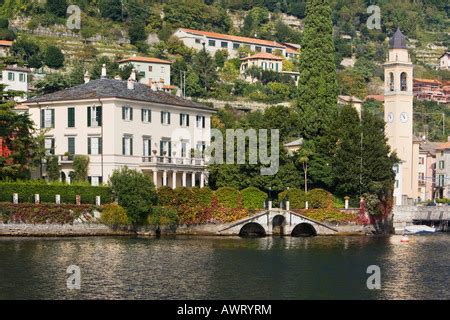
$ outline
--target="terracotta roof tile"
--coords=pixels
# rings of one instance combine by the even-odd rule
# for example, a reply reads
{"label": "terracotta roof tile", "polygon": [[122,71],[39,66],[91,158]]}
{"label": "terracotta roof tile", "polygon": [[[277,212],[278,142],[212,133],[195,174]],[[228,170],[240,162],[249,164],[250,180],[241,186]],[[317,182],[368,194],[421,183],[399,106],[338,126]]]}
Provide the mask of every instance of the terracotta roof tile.
{"label": "terracotta roof tile", "polygon": [[168,64],[172,64],[173,62],[152,57],[145,57],[138,56],[134,57],[131,57],[118,61],[119,63],[130,62],[142,62],[153,63]]}
{"label": "terracotta roof tile", "polygon": [[282,57],[276,56],[272,54],[266,53],[257,53],[253,55],[248,57],[243,58],[240,60],[248,60],[263,59],[272,60],[276,60],[280,61],[284,59]]}

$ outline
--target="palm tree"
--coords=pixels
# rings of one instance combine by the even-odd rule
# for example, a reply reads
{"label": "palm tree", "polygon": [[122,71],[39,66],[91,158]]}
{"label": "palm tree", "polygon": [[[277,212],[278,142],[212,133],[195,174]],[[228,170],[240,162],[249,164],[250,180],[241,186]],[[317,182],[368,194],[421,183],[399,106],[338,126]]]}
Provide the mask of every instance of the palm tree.
{"label": "palm tree", "polygon": [[302,164],[303,169],[304,173],[304,190],[306,194],[308,190],[307,178],[308,170],[308,163],[310,158],[313,153],[312,149],[308,146],[307,145],[303,145],[300,150],[298,154],[299,155],[298,160],[298,162]]}

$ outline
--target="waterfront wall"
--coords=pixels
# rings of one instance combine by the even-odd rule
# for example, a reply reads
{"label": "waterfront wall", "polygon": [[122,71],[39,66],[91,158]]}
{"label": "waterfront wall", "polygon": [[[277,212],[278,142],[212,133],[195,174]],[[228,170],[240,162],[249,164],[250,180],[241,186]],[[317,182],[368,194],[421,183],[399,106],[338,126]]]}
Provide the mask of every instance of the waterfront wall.
{"label": "waterfront wall", "polygon": [[402,233],[404,228],[405,227],[413,224],[413,220],[439,220],[441,217],[445,219],[450,217],[450,206],[446,205],[439,206],[394,206],[393,211],[393,223],[396,233]]}
{"label": "waterfront wall", "polygon": [[52,236],[68,236],[66,237],[75,236],[111,236],[134,235],[134,232],[118,230],[114,230],[109,227],[108,226],[96,223],[85,223],[81,224],[9,224],[0,224],[0,236]]}

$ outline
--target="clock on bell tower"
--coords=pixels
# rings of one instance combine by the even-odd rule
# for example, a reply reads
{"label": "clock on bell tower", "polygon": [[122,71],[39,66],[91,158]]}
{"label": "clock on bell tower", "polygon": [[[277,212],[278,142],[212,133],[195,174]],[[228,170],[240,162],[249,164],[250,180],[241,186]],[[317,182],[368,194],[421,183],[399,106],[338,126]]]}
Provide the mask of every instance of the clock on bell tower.
{"label": "clock on bell tower", "polygon": [[396,186],[401,186],[401,190],[394,191],[394,195],[397,199],[397,205],[406,195],[409,199],[414,197],[413,176],[413,126],[412,122],[413,118],[413,66],[406,45],[406,38],[398,28],[389,42],[389,52],[387,60],[384,65],[385,83],[385,91],[384,116],[386,124],[386,128],[385,132],[392,150],[396,152],[401,161],[401,169],[396,172],[401,172],[401,176],[397,176]]}

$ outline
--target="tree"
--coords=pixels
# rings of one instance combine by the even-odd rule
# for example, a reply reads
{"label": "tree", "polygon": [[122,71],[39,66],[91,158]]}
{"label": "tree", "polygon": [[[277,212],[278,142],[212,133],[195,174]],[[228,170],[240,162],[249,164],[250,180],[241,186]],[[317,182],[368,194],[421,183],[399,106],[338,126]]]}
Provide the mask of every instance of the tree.
{"label": "tree", "polygon": [[73,176],[73,181],[76,182],[82,182],[87,180],[88,176],[89,164],[90,160],[88,156],[81,155],[77,155],[74,157],[73,164],[74,173]]}
{"label": "tree", "polygon": [[47,0],[46,5],[46,9],[50,12],[57,16],[62,17],[66,16],[66,12],[68,5],[66,0]]}
{"label": "tree", "polygon": [[101,16],[105,18],[108,18],[114,21],[122,21],[123,17],[122,6],[122,1],[120,0],[100,0],[98,4]]}
{"label": "tree", "polygon": [[38,45],[34,42],[30,40],[22,38],[20,38],[20,39],[14,42],[11,50],[13,54],[17,57],[23,59],[21,60],[27,61],[33,56],[40,54],[40,49]]}
{"label": "tree", "polygon": [[308,191],[308,166],[309,160],[313,152],[310,146],[306,143],[301,147],[301,148],[298,153],[298,161],[302,166],[302,167],[304,174],[304,190],[306,194]]}
{"label": "tree", "polygon": [[129,218],[132,223],[140,223],[150,212],[152,205],[156,204],[157,199],[155,187],[150,177],[149,176],[135,170],[130,169],[127,167],[123,167],[123,168],[115,170],[111,176],[109,183],[113,194],[118,201],[119,205],[123,206],[126,210]]}
{"label": "tree", "polygon": [[15,103],[13,99],[19,93],[12,91],[4,91],[5,85],[0,85],[0,92],[1,96],[0,105],[0,140],[1,144],[0,155],[0,179],[24,179],[30,177],[30,170],[41,156],[39,142],[36,136],[36,130],[32,121],[29,117],[29,113],[18,113],[13,110]]}
{"label": "tree", "polygon": [[211,57],[209,53],[204,48],[196,54],[193,60],[194,69],[198,75],[199,81],[199,85],[204,88],[205,91],[209,91],[214,85],[218,78],[216,69],[216,65],[214,61]]}
{"label": "tree", "polygon": [[130,42],[135,45],[137,42],[146,40],[147,36],[145,32],[144,33],[145,25],[144,21],[137,19],[139,20],[132,20],[130,24],[128,29],[128,33],[130,38]]}
{"label": "tree", "polygon": [[59,181],[60,177],[60,168],[59,161],[57,156],[48,156],[46,160],[47,168],[46,170],[49,181]]}
{"label": "tree", "polygon": [[70,87],[72,83],[70,78],[60,73],[51,73],[46,75],[44,79],[38,81],[35,86],[36,90],[39,95],[51,93]]}
{"label": "tree", "polygon": [[45,65],[51,68],[58,69],[64,66],[64,61],[65,59],[63,54],[61,50],[57,47],[53,45],[49,45],[45,53],[44,60]]}
{"label": "tree", "polygon": [[101,72],[103,64],[105,64],[106,65],[107,75],[108,78],[113,78],[117,75],[119,74],[119,66],[117,62],[113,61],[111,61],[109,57],[105,56],[100,56],[95,60],[91,66],[90,72],[91,78],[92,80],[101,78]]}
{"label": "tree", "polygon": [[228,51],[225,49],[221,49],[223,50],[217,50],[215,53],[214,57],[215,63],[217,67],[222,68],[228,57]]}
{"label": "tree", "polygon": [[331,9],[328,1],[320,0],[311,0],[307,2],[307,12],[302,44],[302,55],[299,68],[300,71],[298,93],[299,91],[298,108],[302,120],[303,138],[310,139],[322,135],[327,127],[331,124],[336,114],[337,96],[337,92],[336,72],[334,60],[335,51],[332,37],[333,29],[331,17]]}

